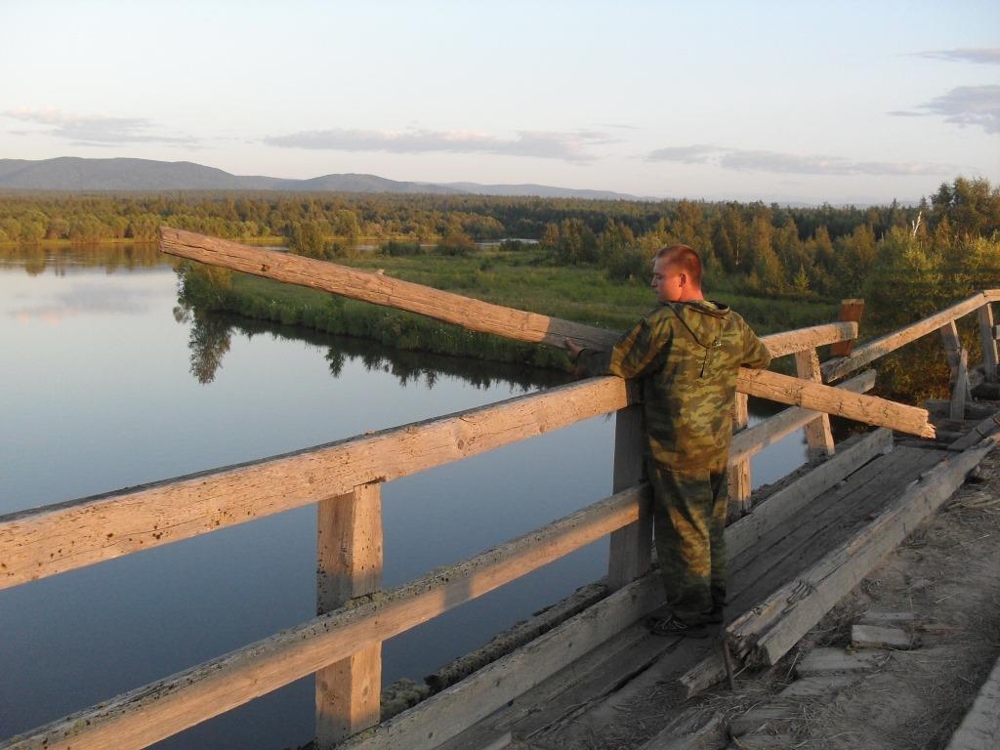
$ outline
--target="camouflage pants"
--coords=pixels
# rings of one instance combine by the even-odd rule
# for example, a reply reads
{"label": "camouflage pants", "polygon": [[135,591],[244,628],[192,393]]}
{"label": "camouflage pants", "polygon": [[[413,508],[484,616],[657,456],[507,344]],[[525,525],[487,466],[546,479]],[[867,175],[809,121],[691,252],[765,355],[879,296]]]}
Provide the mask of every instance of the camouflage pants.
{"label": "camouflage pants", "polygon": [[677,471],[650,460],[647,464],[647,474],[653,489],[653,507],[656,550],[669,610],[690,624],[701,622],[713,608],[722,608],[726,593],[726,555],[724,533],[727,513],[728,487],[726,463],[715,468]]}

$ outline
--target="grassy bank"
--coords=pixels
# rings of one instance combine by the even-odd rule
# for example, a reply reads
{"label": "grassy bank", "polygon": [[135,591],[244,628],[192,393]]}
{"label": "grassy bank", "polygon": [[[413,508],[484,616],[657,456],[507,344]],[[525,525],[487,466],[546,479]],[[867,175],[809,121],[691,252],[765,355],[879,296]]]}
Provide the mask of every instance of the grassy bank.
{"label": "grassy bank", "polygon": [[[337,334],[373,339],[398,348],[566,370],[570,363],[560,350],[508,341],[492,335],[476,333],[420,316],[252,276],[196,266],[185,272],[182,301],[189,306],[234,313],[247,317]],[[613,282],[599,269],[583,266],[565,268],[552,265],[539,251],[482,250],[467,256],[428,255],[391,257],[372,252],[343,262],[355,268],[383,271],[386,275],[513,308],[530,311],[623,332],[656,303],[645,281]],[[707,294],[736,308],[761,334],[827,322],[835,319],[840,303],[746,297],[732,291],[732,285],[721,284]]]}

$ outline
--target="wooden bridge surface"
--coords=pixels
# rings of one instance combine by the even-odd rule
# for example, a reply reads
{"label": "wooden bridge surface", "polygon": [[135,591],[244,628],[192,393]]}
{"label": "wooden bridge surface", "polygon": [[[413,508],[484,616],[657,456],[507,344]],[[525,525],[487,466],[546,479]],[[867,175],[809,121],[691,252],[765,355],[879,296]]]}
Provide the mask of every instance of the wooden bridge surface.
{"label": "wooden bridge surface", "polygon": [[[600,737],[602,726],[616,710],[642,691],[655,691],[661,697],[663,710],[683,722],[683,705],[694,690],[684,683],[706,663],[722,659],[719,638],[693,639],[653,637],[640,622],[468,730],[439,746],[447,750],[474,748],[576,747],[582,737]],[[968,420],[963,427],[969,431],[954,447],[930,440],[900,440],[825,491],[786,513],[786,517],[731,556],[727,622],[746,615],[773,593],[792,584],[837,549],[848,549],[882,530],[872,527],[895,505],[908,502],[906,496],[933,474],[981,439],[982,423]],[[836,602],[821,597],[810,605],[828,611]],[[781,486],[764,490],[769,497],[779,494]],[[769,498],[755,507],[765,508]]]}

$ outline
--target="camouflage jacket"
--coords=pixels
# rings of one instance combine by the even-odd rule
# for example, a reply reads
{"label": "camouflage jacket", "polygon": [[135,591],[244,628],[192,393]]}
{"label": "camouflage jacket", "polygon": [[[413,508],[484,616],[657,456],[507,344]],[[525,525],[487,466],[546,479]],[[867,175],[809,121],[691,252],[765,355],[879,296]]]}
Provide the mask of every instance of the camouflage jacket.
{"label": "camouflage jacket", "polygon": [[772,359],[767,349],[741,317],[727,306],[716,302],[665,303],[647,315],[609,351],[583,350],[578,359],[579,370],[588,375],[610,374],[629,379],[640,378],[649,451],[654,461],[675,469],[698,468],[720,469],[727,463],[732,434],[732,412],[739,366],[765,368]]}

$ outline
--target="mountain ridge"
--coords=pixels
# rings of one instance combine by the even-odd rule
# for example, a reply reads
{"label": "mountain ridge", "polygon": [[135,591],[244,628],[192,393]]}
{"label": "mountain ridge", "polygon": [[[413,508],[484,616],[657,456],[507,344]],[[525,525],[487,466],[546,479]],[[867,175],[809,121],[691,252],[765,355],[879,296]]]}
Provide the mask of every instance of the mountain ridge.
{"label": "mountain ridge", "polygon": [[505,185],[499,184],[488,185],[471,182],[442,183],[397,181],[375,175],[354,173],[323,175],[306,179],[279,178],[260,175],[234,175],[223,170],[187,161],[170,162],[126,157],[101,158],[67,157],[40,160],[0,159],[0,190],[135,192],[194,190],[385,193],[405,194],[426,193],[449,195],[469,194],[509,196],[559,197],[622,200],[642,200],[636,196],[609,191],[578,189],[532,184]]}

